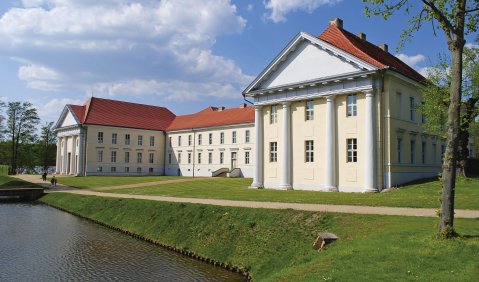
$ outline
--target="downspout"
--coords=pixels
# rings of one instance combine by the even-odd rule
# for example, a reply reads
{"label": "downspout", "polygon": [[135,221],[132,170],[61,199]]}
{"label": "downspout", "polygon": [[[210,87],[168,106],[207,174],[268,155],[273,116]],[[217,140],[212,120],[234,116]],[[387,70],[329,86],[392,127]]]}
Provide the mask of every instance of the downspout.
{"label": "downspout", "polygon": [[380,77],[380,86],[381,96],[380,101],[381,105],[380,109],[381,109],[380,121],[382,121],[381,129],[383,132],[383,136],[382,145],[383,147],[381,151],[381,161],[383,165],[381,166],[382,184],[383,182],[382,188],[384,189],[389,188],[391,184],[388,170],[390,168],[386,162],[386,151],[390,144],[388,143],[388,147],[385,143],[389,142],[388,137],[387,139],[388,134],[387,130],[388,126],[388,121],[386,117],[385,103],[384,80],[385,73],[386,69],[379,71]]}
{"label": "downspout", "polygon": [[87,134],[87,127],[84,127],[82,124],[81,126],[84,131],[84,137],[83,144],[82,144],[84,147],[84,151],[82,164],[83,168],[83,176],[87,176],[87,169],[86,171],[87,165]]}
{"label": "downspout", "polygon": [[163,131],[164,137],[164,152],[165,154],[163,160],[163,176],[166,175],[166,167],[167,163],[166,159],[169,153],[167,152],[168,146],[168,139],[166,133],[166,131]]}

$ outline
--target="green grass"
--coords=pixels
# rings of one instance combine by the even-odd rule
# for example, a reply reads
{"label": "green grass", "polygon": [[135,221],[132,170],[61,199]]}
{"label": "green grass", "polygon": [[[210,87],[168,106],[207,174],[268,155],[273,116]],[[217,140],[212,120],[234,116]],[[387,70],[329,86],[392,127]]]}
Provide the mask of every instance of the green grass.
{"label": "green grass", "polygon": [[[324,280],[345,281],[408,281],[412,280],[433,281],[475,281],[479,275],[479,220],[457,219],[454,224],[462,237],[449,240],[437,239],[435,235],[437,218],[339,214],[285,210],[273,210],[238,208],[100,197],[55,193],[44,196],[41,200],[110,225],[174,246],[192,251],[209,258],[247,268],[255,281],[320,281]],[[340,239],[319,253],[311,248],[319,231],[328,231],[337,234]]]}
{"label": "green grass", "polygon": [[3,188],[17,188],[24,187],[33,188],[40,187],[40,186],[35,184],[18,179],[13,177],[2,175],[0,175],[0,189]]}
{"label": "green grass", "polygon": [[[216,179],[193,182],[174,183],[163,185],[136,188],[113,190],[107,191],[112,193],[157,195],[182,197],[206,198],[236,200],[305,203],[314,203],[344,205],[382,206],[403,207],[417,207],[436,208],[440,207],[441,184],[437,180],[419,184],[409,185],[393,191],[385,193],[366,194],[360,193],[342,193],[299,191],[289,191],[266,189],[250,189],[246,188],[251,184],[251,179],[226,179]],[[461,209],[479,209],[479,178],[458,178],[456,189],[455,207]]]}
{"label": "green grass", "polygon": [[67,186],[79,188],[92,188],[114,186],[152,182],[170,180],[175,179],[179,179],[182,177],[174,176],[89,176],[85,177],[58,177],[58,183],[60,183]]}

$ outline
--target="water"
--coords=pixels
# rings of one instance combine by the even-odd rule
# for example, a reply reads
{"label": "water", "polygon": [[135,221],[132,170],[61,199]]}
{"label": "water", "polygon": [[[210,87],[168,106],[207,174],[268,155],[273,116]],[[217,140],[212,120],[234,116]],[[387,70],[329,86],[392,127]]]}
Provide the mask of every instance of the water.
{"label": "water", "polygon": [[236,274],[189,258],[96,224],[42,204],[11,203],[13,204],[0,204],[0,281],[241,281],[242,277]]}

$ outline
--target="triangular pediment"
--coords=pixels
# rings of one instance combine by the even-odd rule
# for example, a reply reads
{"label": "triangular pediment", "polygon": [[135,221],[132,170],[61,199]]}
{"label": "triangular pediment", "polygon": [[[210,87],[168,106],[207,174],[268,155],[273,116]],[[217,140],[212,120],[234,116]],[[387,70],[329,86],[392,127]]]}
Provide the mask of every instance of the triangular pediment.
{"label": "triangular pediment", "polygon": [[246,94],[253,91],[280,87],[283,86],[300,84],[306,82],[350,74],[356,74],[363,71],[369,71],[377,68],[317,38],[305,33],[299,33],[284,49],[253,82],[243,93]]}
{"label": "triangular pediment", "polygon": [[54,128],[58,129],[59,128],[72,126],[76,125],[80,125],[79,124],[78,120],[73,111],[68,105],[66,105],[61,114],[56,124],[55,124]]}

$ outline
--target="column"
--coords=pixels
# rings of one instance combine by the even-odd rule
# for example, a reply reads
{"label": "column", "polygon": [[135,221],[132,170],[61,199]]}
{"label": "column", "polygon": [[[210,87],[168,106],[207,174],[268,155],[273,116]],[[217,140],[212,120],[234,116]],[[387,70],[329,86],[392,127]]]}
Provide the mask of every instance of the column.
{"label": "column", "polygon": [[62,171],[60,171],[61,163],[61,138],[59,137],[57,137],[57,147],[56,160],[56,164],[55,173],[58,174]]}
{"label": "column", "polygon": [[68,148],[67,143],[68,139],[67,136],[64,136],[63,139],[63,156],[62,163],[63,161],[62,170],[62,174],[66,174],[68,170],[67,168],[68,164],[68,159],[67,146]]}
{"label": "column", "polygon": [[325,149],[326,153],[325,168],[325,188],[329,191],[337,192],[338,190],[335,181],[334,176],[335,155],[336,157],[335,148],[335,122],[336,120],[335,113],[334,96],[331,95],[326,97],[327,110],[326,131],[326,145]]}
{"label": "column", "polygon": [[263,161],[264,154],[263,151],[263,123],[262,106],[255,106],[255,142],[254,149],[255,147],[254,158],[254,162],[253,182],[249,188],[258,188],[263,187],[264,183],[263,182],[263,168],[264,170]]}
{"label": "column", "polygon": [[84,167],[83,162],[84,156],[84,133],[82,128],[80,128],[80,133],[78,137],[79,146],[78,147],[78,156],[77,171],[77,175],[82,176],[84,175]]}
{"label": "column", "polygon": [[281,189],[292,189],[291,182],[290,171],[290,167],[291,157],[290,159],[291,151],[291,123],[290,102],[282,102],[283,110],[283,114],[282,127],[283,125],[282,134],[282,138],[280,146],[281,150],[280,149],[281,165],[281,181],[279,187]]}
{"label": "column", "polygon": [[374,90],[371,89],[365,92],[366,99],[365,118],[365,126],[364,149],[364,161],[365,159],[364,168],[364,188],[363,192],[379,192],[375,184],[376,176],[376,172],[375,165],[376,167],[375,142],[375,138],[374,99]]}
{"label": "column", "polygon": [[70,169],[70,173],[71,175],[75,174],[75,169],[76,165],[75,158],[76,148],[75,135],[72,135],[71,140],[72,138],[71,143],[72,148],[71,151],[71,156]]}

